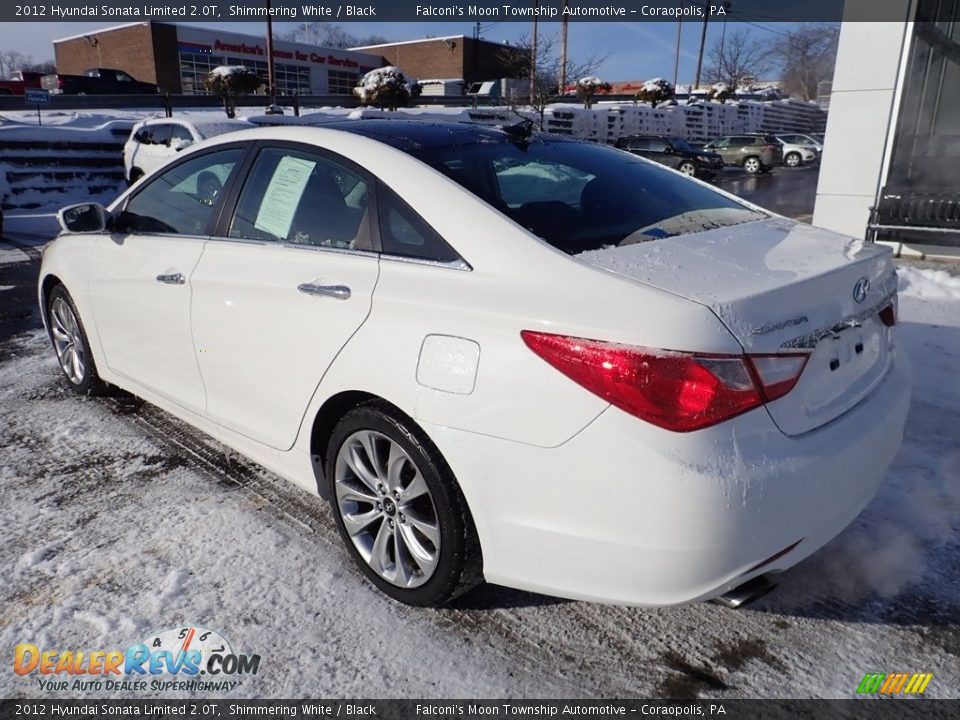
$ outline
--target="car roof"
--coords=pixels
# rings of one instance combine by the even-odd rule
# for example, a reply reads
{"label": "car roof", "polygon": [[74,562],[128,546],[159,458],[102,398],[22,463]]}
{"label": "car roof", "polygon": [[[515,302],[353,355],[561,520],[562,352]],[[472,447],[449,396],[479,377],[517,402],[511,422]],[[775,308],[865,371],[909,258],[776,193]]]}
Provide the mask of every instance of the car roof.
{"label": "car roof", "polygon": [[[446,122],[419,120],[399,120],[371,118],[336,121],[315,126],[327,130],[337,130],[357,134],[386,144],[407,152],[424,149],[490,143],[502,143],[515,142],[519,137],[501,129],[467,122]],[[578,142],[561,136],[538,133],[530,138],[539,142]]]}

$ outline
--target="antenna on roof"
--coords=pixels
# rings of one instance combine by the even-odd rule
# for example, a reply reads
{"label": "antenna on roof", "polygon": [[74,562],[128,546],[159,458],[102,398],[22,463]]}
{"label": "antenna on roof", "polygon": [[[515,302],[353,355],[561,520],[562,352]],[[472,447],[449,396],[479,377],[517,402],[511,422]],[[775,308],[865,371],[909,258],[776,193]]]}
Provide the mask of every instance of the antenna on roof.
{"label": "antenna on roof", "polygon": [[533,132],[534,124],[532,120],[525,118],[510,125],[504,125],[499,127],[503,132],[515,139],[523,141],[527,140],[532,136]]}

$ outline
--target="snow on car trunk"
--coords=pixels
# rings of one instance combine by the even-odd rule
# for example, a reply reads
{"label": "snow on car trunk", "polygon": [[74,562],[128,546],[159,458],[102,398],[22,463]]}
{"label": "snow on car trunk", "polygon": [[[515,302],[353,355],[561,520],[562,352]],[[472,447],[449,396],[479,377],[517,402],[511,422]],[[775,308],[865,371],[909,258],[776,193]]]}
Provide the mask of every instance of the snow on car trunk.
{"label": "snow on car trunk", "polygon": [[796,436],[821,426],[855,406],[878,386],[893,362],[891,325],[894,318],[897,280],[888,249],[801,224],[777,218],[582,253],[577,257],[591,264],[706,305],[716,313],[748,353],[810,353],[799,383],[790,393],[766,406],[783,433]]}

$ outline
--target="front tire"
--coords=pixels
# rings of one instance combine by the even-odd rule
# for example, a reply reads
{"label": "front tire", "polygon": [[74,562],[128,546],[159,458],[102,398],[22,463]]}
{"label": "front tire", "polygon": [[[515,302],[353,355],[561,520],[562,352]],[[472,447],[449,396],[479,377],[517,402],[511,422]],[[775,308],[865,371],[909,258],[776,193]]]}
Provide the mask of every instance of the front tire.
{"label": "front tire", "polygon": [[758,157],[752,156],[744,159],[743,167],[746,172],[750,174],[756,174],[760,172],[762,168],[762,165]]}
{"label": "front tire", "polygon": [[70,388],[79,394],[94,395],[101,393],[107,385],[99,378],[84,328],[74,302],[64,286],[58,284],[51,292],[48,299],[47,312],[49,335],[57,356],[58,362]]}
{"label": "front tire", "polygon": [[696,176],[696,167],[694,163],[688,161],[684,161],[677,168],[679,172],[685,175],[690,176]]}
{"label": "front tire", "polygon": [[481,582],[481,559],[476,534],[465,501],[452,474],[436,447],[415,423],[385,402],[371,402],[352,409],[339,421],[331,437],[326,462],[326,473],[336,524],[349,552],[369,580],[393,599],[415,606],[443,605]]}
{"label": "front tire", "polygon": [[792,168],[799,167],[802,163],[802,159],[799,153],[795,152],[790,152],[786,157],[784,161],[787,166]]}

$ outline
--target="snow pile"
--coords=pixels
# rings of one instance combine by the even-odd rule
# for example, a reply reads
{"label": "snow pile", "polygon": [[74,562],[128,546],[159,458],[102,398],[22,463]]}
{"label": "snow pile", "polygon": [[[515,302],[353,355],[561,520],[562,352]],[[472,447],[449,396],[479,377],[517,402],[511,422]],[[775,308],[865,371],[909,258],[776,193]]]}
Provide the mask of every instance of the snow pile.
{"label": "snow pile", "polygon": [[258,77],[255,69],[246,66],[238,65],[226,65],[213,68],[209,73],[210,77],[228,78],[229,77],[243,75]]}
{"label": "snow pile", "polygon": [[900,296],[940,300],[960,300],[960,277],[954,276],[943,270],[922,269],[910,267],[900,267],[898,271],[898,288]]}
{"label": "snow pile", "polygon": [[604,86],[605,84],[599,77],[593,76],[586,76],[577,80],[576,85],[579,91],[592,92]]}
{"label": "snow pile", "polygon": [[646,92],[656,92],[659,90],[673,86],[668,81],[662,78],[655,78],[646,81],[642,86],[642,90]]}
{"label": "snow pile", "polygon": [[718,82],[713,85],[711,89],[713,90],[714,94],[726,93],[730,92],[730,86],[726,83],[722,82]]}

